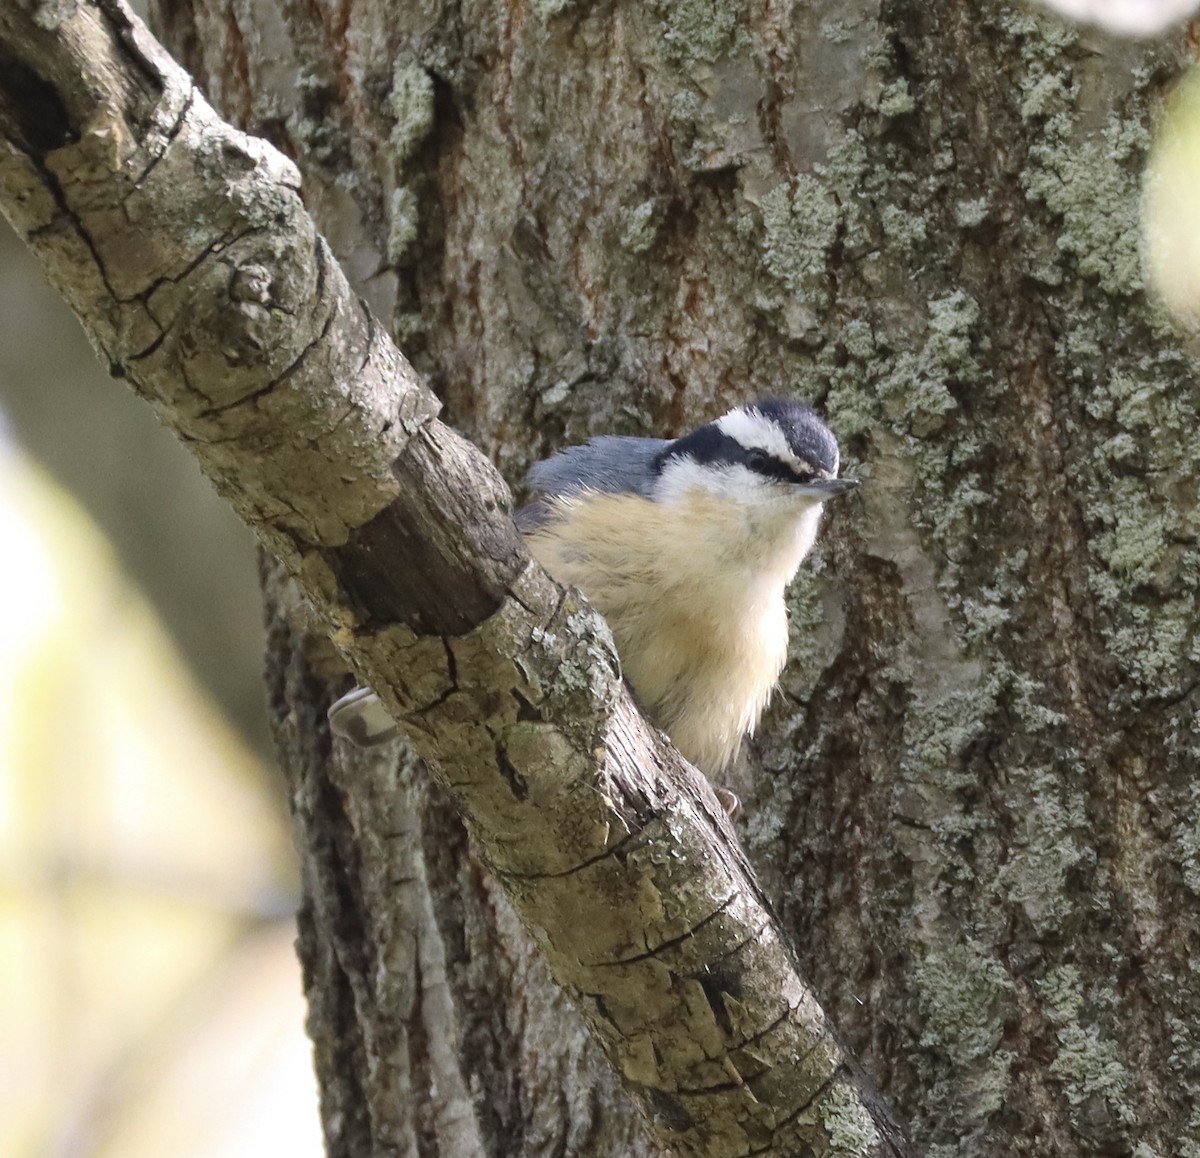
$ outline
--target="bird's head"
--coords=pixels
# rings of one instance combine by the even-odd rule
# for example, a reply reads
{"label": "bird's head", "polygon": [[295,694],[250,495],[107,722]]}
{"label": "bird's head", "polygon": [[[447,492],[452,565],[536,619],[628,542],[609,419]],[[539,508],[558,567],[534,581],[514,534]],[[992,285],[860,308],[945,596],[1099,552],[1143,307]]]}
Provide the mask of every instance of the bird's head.
{"label": "bird's head", "polygon": [[810,408],[792,400],[767,399],[731,410],[723,416],[668,444],[658,458],[654,500],[667,503],[681,501],[698,489],[721,500],[754,508],[803,510],[815,507],[858,486],[857,479],[838,479],[839,451],[835,436]]}

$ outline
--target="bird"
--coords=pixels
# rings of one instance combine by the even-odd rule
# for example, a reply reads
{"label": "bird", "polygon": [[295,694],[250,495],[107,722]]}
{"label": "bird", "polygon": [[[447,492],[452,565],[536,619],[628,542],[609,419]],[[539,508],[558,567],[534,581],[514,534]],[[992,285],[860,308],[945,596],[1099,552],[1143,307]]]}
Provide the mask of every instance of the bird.
{"label": "bird", "polygon": [[[624,676],[644,715],[666,733],[680,753],[717,785],[735,760],[745,736],[753,732],[784,668],[789,644],[785,591],[815,543],[824,503],[857,487],[857,479],[840,478],[837,438],[811,408],[793,399],[768,398],[738,407],[676,439],[603,435],[532,465],[526,480],[536,498],[514,516],[531,554],[559,584],[577,587],[609,624]],[[356,688],[328,709],[332,729],[363,747],[394,738],[397,728],[370,689]]]}

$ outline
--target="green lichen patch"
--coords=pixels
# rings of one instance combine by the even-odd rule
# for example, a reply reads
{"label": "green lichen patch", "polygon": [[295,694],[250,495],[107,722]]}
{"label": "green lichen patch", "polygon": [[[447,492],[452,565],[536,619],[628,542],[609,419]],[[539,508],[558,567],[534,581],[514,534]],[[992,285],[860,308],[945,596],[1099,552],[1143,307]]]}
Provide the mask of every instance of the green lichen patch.
{"label": "green lichen patch", "polygon": [[927,236],[926,220],[923,214],[916,213],[897,205],[884,205],[880,211],[880,221],[885,235],[894,242],[899,252],[904,253],[914,252]]}
{"label": "green lichen patch", "polygon": [[548,21],[575,6],[576,0],[534,0],[533,7],[533,12],[538,19],[544,22]]}
{"label": "green lichen patch", "polygon": [[[800,338],[815,331],[821,316],[830,304],[828,265],[830,251],[836,239],[840,216],[837,202],[823,183],[803,173],[790,183],[781,183],[764,195],[760,201],[761,229],[758,237],[762,266],[774,284],[760,288],[759,305],[780,315],[784,331],[790,336]],[[753,232],[745,217],[742,223],[743,232]]]}
{"label": "green lichen patch", "polygon": [[395,121],[390,136],[391,151],[395,164],[401,165],[412,156],[431,130],[434,118],[434,95],[432,78],[413,59],[399,58],[394,65],[389,106]]}
{"label": "green lichen patch", "polygon": [[879,378],[876,390],[883,401],[885,417],[922,439],[945,427],[949,416],[959,406],[951,388],[980,380],[981,369],[974,350],[980,314],[978,303],[966,292],[960,290],[929,302],[926,338],[920,350],[902,352],[893,359],[888,371]]}
{"label": "green lichen patch", "polygon": [[[918,773],[924,770],[926,780],[931,769],[947,769],[958,766],[957,758],[980,733],[981,725],[977,710],[979,705],[975,689],[966,689],[960,694],[952,694],[931,707],[929,716],[921,723],[906,730],[905,739],[909,754],[904,761],[904,767]],[[940,781],[944,787],[953,788],[969,785],[972,778],[965,772]]]}
{"label": "green lichen patch", "polygon": [[1190,790],[1188,801],[1174,828],[1173,833],[1185,885],[1196,895],[1200,897],[1200,786],[1193,785]]}
{"label": "green lichen patch", "polygon": [[746,22],[746,6],[742,0],[657,0],[653,7],[661,14],[663,50],[668,59],[678,67],[689,70],[702,63],[713,64],[745,35],[742,31]]}
{"label": "green lichen patch", "polygon": [[1001,964],[970,941],[962,941],[940,950],[934,949],[912,970],[912,979],[925,1027],[920,1042],[944,1053],[953,1064],[966,1066],[993,1055],[1002,1041],[1005,1014],[1011,999],[1011,984]]}
{"label": "green lichen patch", "polygon": [[653,244],[658,234],[658,211],[656,202],[652,199],[643,202],[625,212],[620,237],[620,245],[631,253],[638,254],[646,252]]}
{"label": "green lichen patch", "polygon": [[1013,766],[1008,772],[1010,790],[1017,798],[1037,801],[1036,807],[1022,810],[1014,818],[1015,826],[1008,860],[1002,865],[996,878],[997,886],[1010,903],[1020,906],[1036,931],[1049,932],[1056,928],[1060,917],[1068,873],[1082,864],[1094,864],[1095,852],[1081,837],[1087,830],[1086,801],[1081,793],[1065,791],[1060,770],[1046,767],[1027,769]]}
{"label": "green lichen patch", "polygon": [[802,701],[807,700],[819,680],[840,650],[844,626],[844,616],[839,605],[840,593],[831,588],[830,578],[821,576],[826,566],[824,556],[818,547],[808,558],[788,590],[787,597],[790,633],[789,660],[784,679],[789,694]]}
{"label": "green lichen patch", "polygon": [[1072,1022],[1077,1018],[1082,1007],[1084,999],[1080,969],[1073,964],[1063,964],[1050,969],[1037,987],[1044,1004],[1044,1010],[1055,1024],[1062,1025]]}
{"label": "green lichen patch", "polygon": [[394,190],[389,205],[387,248],[389,260],[394,263],[400,262],[418,235],[419,217],[419,207],[417,197],[409,187],[402,187]]}
{"label": "green lichen patch", "polygon": [[792,184],[779,184],[764,196],[761,203],[763,233],[762,256],[765,267],[786,289],[799,296],[807,293],[825,276],[829,250],[835,236],[839,218],[836,202],[822,183],[808,175],[800,175]]}
{"label": "green lichen patch", "polygon": [[1125,1096],[1133,1079],[1119,1057],[1116,1043],[1094,1026],[1083,1026],[1071,1021],[1057,1031],[1058,1049],[1049,1071],[1063,1081],[1063,1091],[1069,1104],[1077,1110],[1088,1106],[1094,1112],[1094,1103],[1102,1103],[1119,1122],[1129,1125],[1137,1121],[1134,1109]]}
{"label": "green lichen patch", "polygon": [[955,221],[961,228],[968,229],[981,225],[987,218],[989,211],[989,200],[983,197],[965,199],[958,202],[955,207]]}
{"label": "green lichen patch", "polygon": [[1025,185],[1029,198],[1043,203],[1063,220],[1057,244],[1061,253],[1074,257],[1080,275],[1095,279],[1107,293],[1126,295],[1142,290],[1138,182],[1146,141],[1140,131],[1132,131],[1124,121],[1112,120],[1100,141],[1072,141],[1072,121],[1064,115],[1057,115],[1049,121],[1042,140],[1031,149],[1032,163],[1026,172]]}
{"label": "green lichen patch", "polygon": [[844,1083],[838,1083],[822,1101],[820,1107],[820,1119],[829,1140],[829,1154],[838,1158],[860,1158],[879,1142],[878,1132],[866,1108],[855,1092]]}
{"label": "green lichen patch", "polygon": [[[1011,985],[1001,964],[972,942],[964,941],[942,950],[932,950],[913,972],[913,983],[924,1020],[921,1044],[937,1051],[947,1065],[955,1071],[957,1083],[969,1101],[962,1119],[981,1121],[1003,1105],[1009,1086],[1009,1072],[1015,1056],[1001,1046],[1003,1028],[1011,1003]],[[935,1084],[931,1087],[935,1097],[941,1085]]]}
{"label": "green lichen patch", "polygon": [[904,115],[914,111],[916,103],[905,78],[899,77],[889,83],[882,89],[878,101],[878,111],[885,117],[892,118]]}

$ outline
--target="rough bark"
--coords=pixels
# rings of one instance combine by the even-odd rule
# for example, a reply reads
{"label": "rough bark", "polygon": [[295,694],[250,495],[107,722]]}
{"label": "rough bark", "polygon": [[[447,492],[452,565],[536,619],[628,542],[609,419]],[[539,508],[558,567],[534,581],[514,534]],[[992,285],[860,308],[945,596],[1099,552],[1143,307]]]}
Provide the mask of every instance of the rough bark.
{"label": "rough bark", "polygon": [[[756,392],[796,391],[821,405],[870,484],[838,515],[815,566],[794,591],[795,649],[782,696],[752,755],[744,839],[805,970],[868,1066],[935,1158],[1016,1155],[1200,1155],[1200,985],[1196,972],[1200,794],[1196,790],[1197,403],[1193,360],[1143,298],[1137,263],[1137,187],[1153,105],[1183,58],[1183,37],[1126,45],[1004,3],[513,5],[357,4],[345,9],[249,1],[170,5],[167,35],[226,116],[278,143],[305,172],[305,197],[352,279],[447,401],[450,416],[512,476],[547,448],[594,431],[671,432]],[[431,809],[403,772],[393,774],[421,831],[408,918],[417,950],[392,956],[391,982],[413,998],[384,1094],[371,1104],[403,1152],[454,1154],[468,1120],[485,1155],[649,1153],[584,1055],[571,1014],[555,1003],[447,809]],[[365,1153],[360,1089],[363,1009],[350,984],[370,934],[344,924],[353,960],[316,911],[332,879],[314,859],[305,949],[313,981],[318,1049],[338,1153]],[[296,691],[278,710],[298,778],[329,755],[306,651],[278,652],[275,681]],[[428,1027],[446,1028],[425,993],[453,1007],[452,1052],[433,1059]],[[352,827],[331,807],[328,830],[359,868]],[[496,1054],[478,1045],[495,1028]]]}
{"label": "rough bark", "polygon": [[1016,5],[971,2],[574,4],[356,4],[341,23],[316,6],[202,3],[173,8],[168,29],[220,108],[283,146],[305,171],[309,202],[360,286],[446,400],[450,414],[512,477],[545,449],[592,432],[671,433],[757,392],[794,391],[821,405],[868,483],[837,515],[820,558],[794,592],[795,651],[785,690],[752,755],[744,839],[809,975],[931,1155],[1183,1155],[1200,1154],[1200,985],[1195,974],[1200,796],[1196,789],[1197,406],[1194,361],[1143,297],[1137,254],[1137,189],[1153,107],[1185,56],[1182,33],[1140,46],[1081,31]]}
{"label": "rough bark", "polygon": [[[904,1142],[805,987],[711,790],[647,729],[621,686],[604,623],[531,564],[505,511],[510,496],[492,466],[435,416],[437,405],[349,287],[296,195],[296,170],[270,147],[229,129],[117,0],[95,4],[19,5],[0,11],[0,204],[75,310],[110,368],[149,400],[286,569],[312,614],[405,725],[414,751],[433,763],[490,870],[531,932],[549,967],[648,1114],[650,1137],[680,1154],[899,1154]],[[451,1002],[422,953],[409,954],[413,895],[402,887],[418,867],[398,777],[346,760],[322,768],[281,729],[311,892],[302,937],[313,996],[318,1039],[330,1149],[351,1154],[421,1147],[422,1122],[410,1138],[395,1101],[407,1078],[405,1016],[415,1003],[440,1002],[423,1055],[450,1153],[480,1153],[483,1135],[461,1067]],[[312,695],[300,695],[289,712],[315,737]]]}

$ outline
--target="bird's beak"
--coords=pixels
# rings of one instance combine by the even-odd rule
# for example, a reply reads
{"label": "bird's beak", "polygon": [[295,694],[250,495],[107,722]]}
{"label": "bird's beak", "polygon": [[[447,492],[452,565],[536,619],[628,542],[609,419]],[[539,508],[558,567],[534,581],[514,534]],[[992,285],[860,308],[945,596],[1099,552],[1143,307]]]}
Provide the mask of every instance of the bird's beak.
{"label": "bird's beak", "polygon": [[845,494],[859,486],[859,480],[852,478],[818,480],[801,484],[796,489],[823,501]]}

